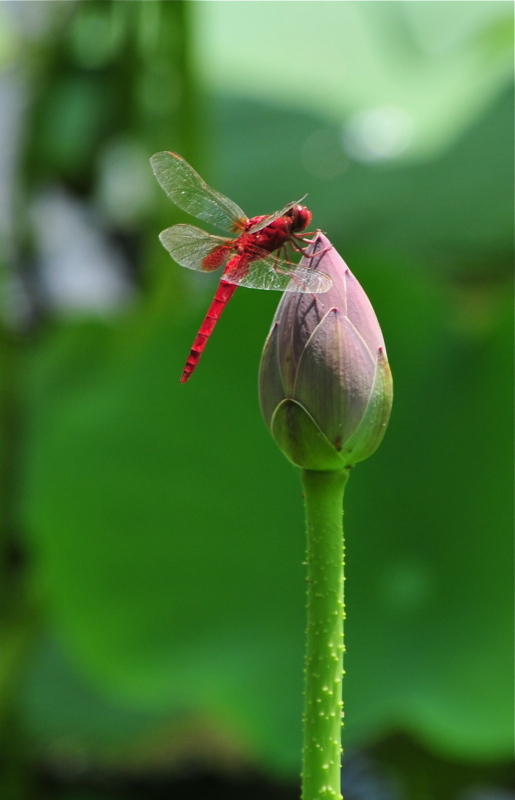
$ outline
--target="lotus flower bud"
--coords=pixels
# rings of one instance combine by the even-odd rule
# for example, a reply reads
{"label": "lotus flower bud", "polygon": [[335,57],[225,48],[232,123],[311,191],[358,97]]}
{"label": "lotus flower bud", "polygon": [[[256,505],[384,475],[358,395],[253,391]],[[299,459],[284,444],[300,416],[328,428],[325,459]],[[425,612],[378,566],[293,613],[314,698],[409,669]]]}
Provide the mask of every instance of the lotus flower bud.
{"label": "lotus flower bud", "polygon": [[259,380],[260,403],[265,421],[279,447],[294,464],[305,469],[330,471],[343,469],[365,459],[375,451],[384,436],[392,405],[393,385],[382,334],[372,306],[361,286],[325,236],[319,233],[307,252],[316,257],[303,259],[303,266],[319,269],[332,278],[332,287],[324,294],[285,293],[278,307],[262,356]]}

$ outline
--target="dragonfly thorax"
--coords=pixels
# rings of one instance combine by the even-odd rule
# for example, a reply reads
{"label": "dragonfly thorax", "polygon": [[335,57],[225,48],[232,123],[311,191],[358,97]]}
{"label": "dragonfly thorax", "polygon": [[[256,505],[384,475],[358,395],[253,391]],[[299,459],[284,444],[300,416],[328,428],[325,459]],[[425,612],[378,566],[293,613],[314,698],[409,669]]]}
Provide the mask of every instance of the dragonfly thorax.
{"label": "dragonfly thorax", "polygon": [[250,244],[259,247],[271,252],[280,248],[296,234],[304,230],[311,223],[312,213],[305,207],[298,204],[289,209],[282,215],[256,231],[251,231],[255,226],[268,218],[265,216],[255,217],[249,220],[246,225],[246,231],[238,239],[238,251],[243,252]]}

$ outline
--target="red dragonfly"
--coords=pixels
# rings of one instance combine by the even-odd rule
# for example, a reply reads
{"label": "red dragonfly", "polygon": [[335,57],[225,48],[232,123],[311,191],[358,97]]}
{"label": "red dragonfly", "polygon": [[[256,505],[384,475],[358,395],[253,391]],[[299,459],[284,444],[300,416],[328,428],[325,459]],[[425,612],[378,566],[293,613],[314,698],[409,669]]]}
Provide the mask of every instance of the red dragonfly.
{"label": "red dragonfly", "polygon": [[303,232],[311,221],[312,213],[297,200],[271,215],[257,216],[249,219],[236,204],[207,185],[194,169],[181,156],[164,150],[151,157],[151,165],[157,180],[175,205],[192,215],[236,235],[232,238],[217,237],[189,224],[179,224],[162,231],[159,236],[161,242],[178,264],[191,269],[210,272],[224,266],[219,286],[191,349],[181,377],[181,382],[185,383],[194,371],[209,338],[223,310],[238,286],[262,289],[311,293],[323,293],[329,289],[332,282],[330,277],[314,269],[294,264],[282,257],[272,255],[275,250],[286,257],[286,244],[303,253],[301,244],[307,234]]}

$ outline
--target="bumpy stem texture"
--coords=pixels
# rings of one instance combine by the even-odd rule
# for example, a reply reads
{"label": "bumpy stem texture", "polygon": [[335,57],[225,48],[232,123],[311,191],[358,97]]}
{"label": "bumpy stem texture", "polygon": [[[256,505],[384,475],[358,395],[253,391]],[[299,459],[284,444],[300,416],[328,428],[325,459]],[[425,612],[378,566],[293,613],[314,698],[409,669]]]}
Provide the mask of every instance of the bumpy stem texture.
{"label": "bumpy stem texture", "polygon": [[307,644],[305,674],[304,746],[303,753],[302,800],[342,800],[341,787],[341,732],[343,711],[342,692],[343,658],[344,582],[343,495],[349,472],[329,472],[302,470],[307,524],[308,599],[307,606]]}

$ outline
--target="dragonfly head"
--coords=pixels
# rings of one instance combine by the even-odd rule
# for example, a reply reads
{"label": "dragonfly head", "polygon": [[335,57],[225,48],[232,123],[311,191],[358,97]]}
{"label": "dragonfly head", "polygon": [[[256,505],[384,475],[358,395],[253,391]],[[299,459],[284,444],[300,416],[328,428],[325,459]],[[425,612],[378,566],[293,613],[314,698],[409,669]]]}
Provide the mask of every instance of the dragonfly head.
{"label": "dragonfly head", "polygon": [[286,216],[289,216],[292,220],[292,231],[295,232],[305,230],[311,222],[312,216],[311,212],[304,206],[299,205],[295,205],[287,212]]}

